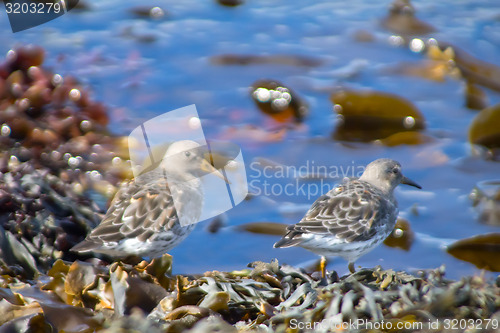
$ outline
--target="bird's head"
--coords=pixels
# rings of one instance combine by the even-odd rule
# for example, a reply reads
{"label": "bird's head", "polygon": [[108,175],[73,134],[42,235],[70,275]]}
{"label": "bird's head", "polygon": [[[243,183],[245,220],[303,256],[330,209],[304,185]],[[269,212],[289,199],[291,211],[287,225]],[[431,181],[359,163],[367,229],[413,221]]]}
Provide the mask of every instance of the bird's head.
{"label": "bird's head", "polygon": [[189,140],[183,140],[172,143],[167,150],[162,161],[161,165],[165,170],[168,176],[180,181],[188,181],[192,179],[201,177],[207,174],[213,174],[222,179],[228,182],[224,175],[218,170],[204,157],[208,155],[207,146],[202,146],[197,142]]}
{"label": "bird's head", "polygon": [[368,164],[360,179],[368,182],[387,192],[391,193],[399,184],[406,184],[421,189],[421,186],[416,183],[402,174],[400,163],[394,160],[383,158],[382,159],[378,159]]}

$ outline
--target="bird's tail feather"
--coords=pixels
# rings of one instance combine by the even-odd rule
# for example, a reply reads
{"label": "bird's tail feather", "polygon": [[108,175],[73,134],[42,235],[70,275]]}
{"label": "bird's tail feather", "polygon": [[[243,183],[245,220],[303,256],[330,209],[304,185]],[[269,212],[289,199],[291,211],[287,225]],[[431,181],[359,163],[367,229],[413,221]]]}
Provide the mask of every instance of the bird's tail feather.
{"label": "bird's tail feather", "polygon": [[87,252],[95,250],[98,246],[98,244],[94,242],[86,240],[84,240],[71,248],[71,251],[76,252]]}

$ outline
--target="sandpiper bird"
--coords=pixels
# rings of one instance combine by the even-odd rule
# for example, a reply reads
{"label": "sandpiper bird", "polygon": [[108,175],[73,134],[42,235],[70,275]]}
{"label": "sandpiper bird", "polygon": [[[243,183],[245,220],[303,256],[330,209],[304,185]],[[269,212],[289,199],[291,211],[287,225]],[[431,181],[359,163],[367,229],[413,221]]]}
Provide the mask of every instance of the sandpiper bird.
{"label": "sandpiper bird", "polygon": [[274,248],[300,246],[321,256],[321,266],[322,276],[325,277],[326,256],[340,256],[349,262],[349,270],[354,273],[354,262],[360,257],[373,249],[387,238],[394,228],[398,214],[398,205],[393,195],[393,191],[400,183],[410,185],[422,189],[419,185],[401,174],[401,166],[399,162],[386,158],[376,160],[368,164],[360,179],[348,179],[317,199],[299,223],[287,227],[287,232],[280,241],[274,244]]}
{"label": "sandpiper bird", "polygon": [[[190,234],[199,218],[201,213],[203,202],[203,194],[201,180],[197,177],[211,173],[227,181],[227,179],[204,158],[202,147],[194,141],[185,140],[175,142],[169,146],[158,168],[142,174],[134,179],[123,184],[115,195],[108,210],[100,224],[87,236],[85,240],[73,247],[71,251],[82,252],[92,251],[116,257],[136,256],[154,258],[160,256],[176,246]],[[179,222],[179,216],[183,218],[184,226]]]}

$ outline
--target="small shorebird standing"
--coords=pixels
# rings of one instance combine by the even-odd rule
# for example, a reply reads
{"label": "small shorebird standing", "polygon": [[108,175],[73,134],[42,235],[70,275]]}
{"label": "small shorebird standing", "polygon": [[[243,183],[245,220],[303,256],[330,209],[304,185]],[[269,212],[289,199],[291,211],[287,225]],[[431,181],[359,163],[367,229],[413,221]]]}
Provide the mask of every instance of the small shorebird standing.
{"label": "small shorebird standing", "polygon": [[397,202],[393,195],[394,188],[400,184],[410,185],[421,189],[420,185],[402,175],[400,162],[389,159],[378,159],[368,164],[360,179],[348,179],[317,199],[299,223],[287,227],[287,232],[282,239],[274,244],[274,248],[300,246],[321,256],[321,266],[322,276],[325,277],[326,256],[340,256],[349,262],[348,266],[351,273],[354,273],[354,262],[359,258],[373,249],[387,238],[394,228],[399,211]]}
{"label": "small shorebird standing", "polygon": [[[108,210],[100,224],[90,232],[84,241],[74,246],[71,250],[77,252],[97,252],[120,258],[126,257],[131,255],[136,256],[154,258],[160,256],[176,246],[186,238],[194,228],[201,214],[203,202],[203,190],[200,177],[205,174],[211,173],[227,181],[227,179],[205,159],[200,145],[193,141],[186,140],[175,142],[169,146],[158,168],[143,174],[123,184],[115,195]],[[179,216],[183,217],[183,222],[187,222],[184,227],[180,224]]]}

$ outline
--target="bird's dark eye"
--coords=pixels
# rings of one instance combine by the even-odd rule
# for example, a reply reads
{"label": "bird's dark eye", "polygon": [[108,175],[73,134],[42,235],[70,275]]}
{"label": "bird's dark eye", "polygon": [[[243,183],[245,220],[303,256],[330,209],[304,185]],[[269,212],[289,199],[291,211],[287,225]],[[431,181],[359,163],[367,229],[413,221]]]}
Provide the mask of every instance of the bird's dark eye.
{"label": "bird's dark eye", "polygon": [[398,169],[394,169],[391,171],[395,174],[396,174],[400,171]]}
{"label": "bird's dark eye", "polygon": [[188,151],[185,151],[185,156],[188,157],[192,154]]}

